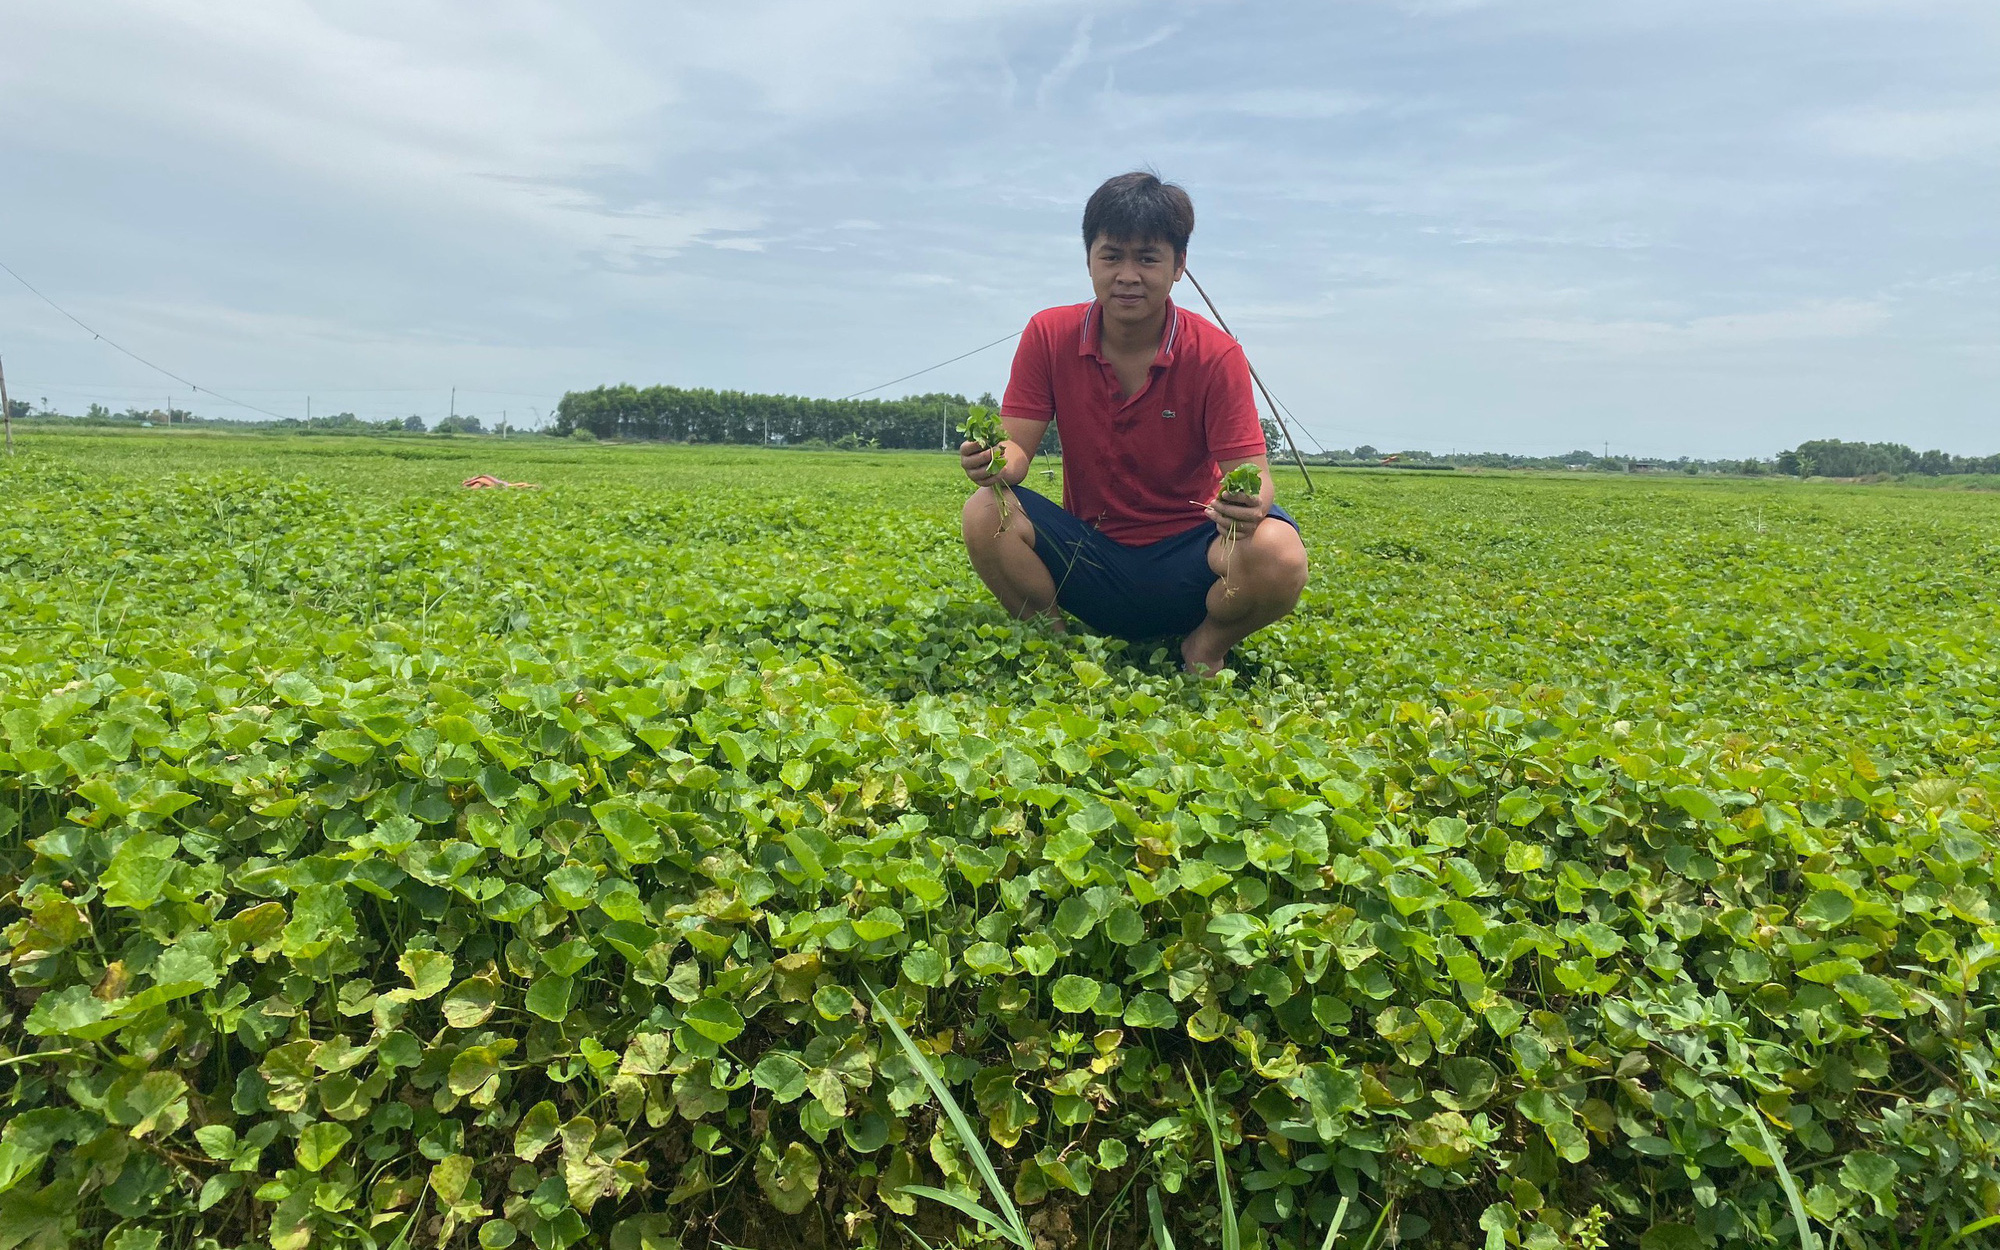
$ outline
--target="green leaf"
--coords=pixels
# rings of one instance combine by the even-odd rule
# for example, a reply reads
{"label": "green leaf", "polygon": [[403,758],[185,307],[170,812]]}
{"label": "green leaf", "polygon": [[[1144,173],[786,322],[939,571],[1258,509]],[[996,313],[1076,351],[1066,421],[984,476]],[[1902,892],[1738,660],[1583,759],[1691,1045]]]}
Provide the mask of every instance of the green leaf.
{"label": "green leaf", "polygon": [[1709,823],[1720,822],[1724,816],[1723,810],[1711,792],[1693,786],[1681,786],[1669,790],[1665,797],[1668,803],[1679,808],[1698,821]]}
{"label": "green leaf", "polygon": [[902,975],[913,984],[925,986],[936,986],[943,983],[948,968],[942,955],[928,946],[918,946],[912,948],[902,961]]}
{"label": "green leaf", "polygon": [[596,873],[588,867],[573,864],[557,869],[546,878],[547,896],[567,910],[578,911],[590,906],[593,902],[598,879]]}
{"label": "green leaf", "polygon": [[793,1141],[780,1152],[775,1150],[771,1141],[767,1138],[760,1148],[754,1171],[758,1185],[772,1206],[784,1214],[795,1215],[803,1211],[818,1192],[822,1167],[818,1157],[801,1142]]}
{"label": "green leaf", "polygon": [[1798,920],[1802,926],[1818,929],[1832,928],[1841,924],[1851,917],[1855,909],[1854,902],[1845,895],[1833,890],[1819,890],[1812,895],[1798,911]]}
{"label": "green leaf", "polygon": [[1097,980],[1077,975],[1065,975],[1057,980],[1051,990],[1051,1001],[1057,1010],[1068,1013],[1080,1013],[1090,1011],[1096,1004],[1103,988]]}
{"label": "green leaf", "polygon": [[621,858],[632,864],[646,864],[656,862],[664,854],[664,844],[659,833],[649,820],[624,800],[609,800],[595,805],[590,810],[606,838]]}
{"label": "green leaf", "polygon": [[1501,819],[1515,826],[1526,826],[1542,815],[1545,809],[1542,798],[1531,788],[1521,787],[1510,792],[1499,799],[1498,810]]}
{"label": "green leaf", "polygon": [[1903,1002],[1892,983],[1880,977],[1865,973],[1840,976],[1834,983],[1834,987],[1843,1000],[1864,1016],[1888,1018],[1902,1018],[1905,1014]]}
{"label": "green leaf", "polygon": [[335,1159],[352,1139],[352,1131],[342,1124],[329,1122],[316,1122],[306,1127],[301,1133],[295,1152],[298,1165],[310,1172],[318,1172]]}
{"label": "green leaf", "polygon": [[316,707],[325,701],[326,696],[311,680],[301,673],[289,672],[277,677],[272,684],[273,691],[286,702],[296,706]]}
{"label": "green leaf", "polygon": [[783,1052],[773,1051],[766,1054],[752,1070],[752,1079],[759,1087],[768,1091],[781,1104],[795,1101],[807,1093],[807,1067],[794,1056]]}
{"label": "green leaf", "polygon": [[901,916],[892,909],[885,906],[878,906],[852,922],[856,935],[866,942],[882,940],[904,930],[904,922]]}
{"label": "green leaf", "polygon": [[1178,1028],[1180,1017],[1172,1002],[1162,995],[1151,991],[1143,991],[1133,997],[1126,1007],[1123,1018],[1126,1024],[1140,1028]]}
{"label": "green leaf", "polygon": [[140,830],[128,836],[113,855],[100,880],[103,890],[103,901],[106,906],[142,910],[152,907],[159,899],[175,868],[174,856],[181,843],[174,837]]}
{"label": "green leaf", "polygon": [[475,1028],[490,1018],[496,1007],[498,990],[497,979],[489,975],[480,975],[463,980],[448,992],[443,1002],[443,1014],[447,1024],[454,1028],[463,1029]]}
{"label": "green leaf", "polygon": [[683,1014],[684,1022],[702,1036],[719,1044],[727,1044],[741,1035],[745,1027],[745,1020],[733,1005],[719,998],[705,998],[689,1006]]}
{"label": "green leaf", "polygon": [[447,1085],[453,1093],[462,1096],[471,1094],[499,1073],[500,1050],[493,1046],[470,1046],[462,1049],[453,1058],[448,1071]]}
{"label": "green leaf", "polygon": [[534,979],[525,995],[524,1004],[527,1010],[546,1020],[559,1023],[566,1018],[569,1012],[573,983],[568,976],[545,975]]}
{"label": "green leaf", "polygon": [[1347,1118],[1363,1106],[1362,1084],[1358,1075],[1344,1068],[1336,1068],[1324,1063],[1314,1063],[1301,1068],[1295,1080],[1296,1092],[1304,1099],[1320,1141],[1330,1143],[1340,1140],[1345,1134]]}
{"label": "green leaf", "polygon": [[597,951],[591,944],[580,938],[574,938],[541,952],[543,963],[549,971],[559,976],[572,977],[595,959]]}
{"label": "green leaf", "polygon": [[1869,1196],[1879,1214],[1894,1215],[1898,1209],[1893,1186],[1899,1170],[1895,1161],[1888,1156],[1869,1151],[1855,1151],[1846,1155],[1840,1169],[1840,1180],[1846,1188]]}
{"label": "green leaf", "polygon": [[399,957],[398,966],[413,985],[406,995],[413,1000],[425,1000],[443,991],[450,983],[453,970],[453,958],[445,952],[432,950],[407,950]]}
{"label": "green leaf", "polygon": [[532,1162],[555,1141],[560,1130],[561,1122],[557,1109],[552,1101],[544,1100],[532,1106],[517,1127],[514,1142],[514,1151],[517,1157]]}
{"label": "green leaf", "polygon": [[1640,1250],[1704,1250],[1706,1243],[1698,1231],[1691,1225],[1673,1222],[1661,1222],[1653,1225],[1640,1237]]}
{"label": "green leaf", "polygon": [[152,1071],[136,1077],[125,1077],[112,1086],[111,1109],[113,1123],[125,1125],[133,1138],[142,1138],[154,1133],[169,1134],[186,1122],[189,1112],[187,1083],[173,1072]]}

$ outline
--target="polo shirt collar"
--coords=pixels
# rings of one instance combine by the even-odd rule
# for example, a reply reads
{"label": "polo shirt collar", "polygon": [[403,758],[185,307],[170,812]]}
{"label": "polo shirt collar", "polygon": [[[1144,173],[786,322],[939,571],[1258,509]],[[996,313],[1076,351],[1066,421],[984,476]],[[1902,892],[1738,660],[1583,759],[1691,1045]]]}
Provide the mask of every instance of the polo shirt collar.
{"label": "polo shirt collar", "polygon": [[[1108,364],[1101,351],[1101,302],[1093,300],[1087,308],[1079,334],[1078,355],[1095,357],[1101,363]],[[1164,368],[1172,364],[1181,324],[1181,315],[1177,305],[1168,297],[1162,339],[1151,366]]]}

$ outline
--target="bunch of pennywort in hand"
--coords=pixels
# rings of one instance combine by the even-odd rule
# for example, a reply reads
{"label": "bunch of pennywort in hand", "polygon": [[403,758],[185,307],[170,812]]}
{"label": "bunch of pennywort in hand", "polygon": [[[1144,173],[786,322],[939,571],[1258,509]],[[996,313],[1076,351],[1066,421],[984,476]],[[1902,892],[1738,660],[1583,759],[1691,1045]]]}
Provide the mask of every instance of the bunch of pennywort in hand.
{"label": "bunch of pennywort in hand", "polygon": [[[1261,496],[1262,484],[1261,470],[1253,463],[1245,463],[1237,466],[1225,475],[1220,485],[1218,498],[1223,495],[1233,495],[1257,498]],[[1238,588],[1230,581],[1229,574],[1233,566],[1233,553],[1239,537],[1237,528],[1233,522],[1226,529],[1219,526],[1225,546],[1225,570],[1222,579],[1225,585],[1225,597],[1234,597]]]}
{"label": "bunch of pennywort in hand", "polygon": [[966,440],[976,443],[982,450],[989,449],[993,452],[988,469],[995,479],[991,484],[999,504],[1000,527],[1004,531],[1008,513],[1007,495],[1008,487],[1002,475],[1006,467],[1003,427],[998,413],[983,406],[975,405],[970,407],[964,426]]}

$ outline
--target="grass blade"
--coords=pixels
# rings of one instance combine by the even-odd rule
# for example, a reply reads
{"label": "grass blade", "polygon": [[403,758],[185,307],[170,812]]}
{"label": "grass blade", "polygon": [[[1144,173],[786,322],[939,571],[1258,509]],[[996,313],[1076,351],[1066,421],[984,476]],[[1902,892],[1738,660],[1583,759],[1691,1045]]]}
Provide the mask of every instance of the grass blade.
{"label": "grass blade", "polygon": [[1340,1231],[1344,1224],[1344,1220],[1350,1204],[1349,1196],[1343,1195],[1338,1204],[1334,1215],[1320,1250],[1332,1250]]}
{"label": "grass blade", "polygon": [[888,1025],[909,1059],[941,1105],[967,1153],[971,1158],[1000,1216],[993,1224],[1021,1250],[1035,1250],[1033,1239],[970,1122],[931,1063],[890,1012],[884,1009],[877,994],[871,987],[869,992],[877,1017]]}
{"label": "grass blade", "polygon": [[2000,1226],[2000,1215],[1993,1215],[1978,1220],[1962,1228],[1943,1244],[1946,1250],[1950,1247],[1958,1244],[1971,1234],[1982,1231],[1990,1227]]}
{"label": "grass blade", "polygon": [[904,1185],[899,1192],[925,1197],[952,1207],[972,1218],[993,1228],[1007,1236],[1011,1231],[1001,1217],[969,1198],[935,1187],[916,1185]]}
{"label": "grass blade", "polygon": [[1175,1243],[1165,1223],[1157,1186],[1149,1189],[1147,1198],[1148,1214],[1155,1246],[1155,1250],[1176,1250]]}
{"label": "grass blade", "polygon": [[1753,1102],[1748,1109],[1760,1132],[1766,1150],[1773,1161],[1799,1233],[1802,1250],[1820,1250],[1820,1240],[1810,1226],[1799,1189],[1785,1163],[1782,1150],[1765,1122],[1762,1114]]}
{"label": "grass blade", "polygon": [[[1222,1250],[1241,1250],[1241,1236],[1218,1119],[1214,1106],[1211,1088],[1205,1084],[1194,1091],[1198,1108],[1208,1129],[1211,1140],[1222,1221]],[[1194,1089],[1193,1077],[1189,1074],[1189,1086]]]}

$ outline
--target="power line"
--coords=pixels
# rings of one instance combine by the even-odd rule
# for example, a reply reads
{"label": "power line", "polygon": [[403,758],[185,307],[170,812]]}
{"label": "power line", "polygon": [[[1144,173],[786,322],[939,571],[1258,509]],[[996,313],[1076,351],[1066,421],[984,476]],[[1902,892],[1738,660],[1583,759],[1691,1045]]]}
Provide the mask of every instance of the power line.
{"label": "power line", "polygon": [[197,385],[175,373],[144,358],[98,332],[62,307],[30,283],[2,260],[0,267],[24,287],[62,315],[97,340],[139,363],[190,388],[194,392],[209,394],[216,398],[279,420],[287,419],[282,415]]}
{"label": "power line", "polygon": [[1019,337],[1022,331],[1016,330],[986,344],[939,363],[870,388],[841,397],[842,400],[857,398],[938,369],[982,352],[1009,340]]}

